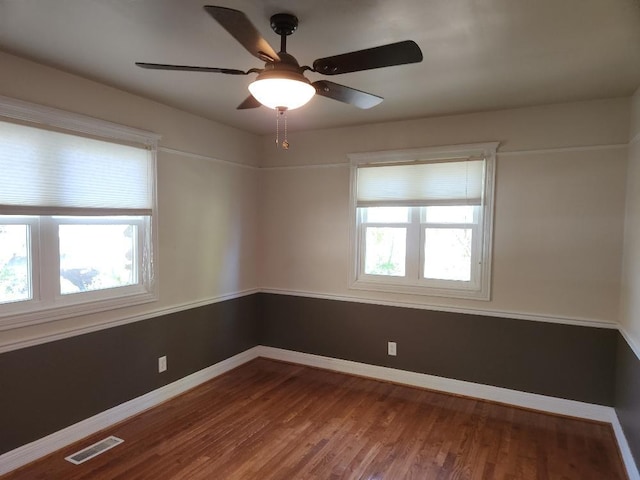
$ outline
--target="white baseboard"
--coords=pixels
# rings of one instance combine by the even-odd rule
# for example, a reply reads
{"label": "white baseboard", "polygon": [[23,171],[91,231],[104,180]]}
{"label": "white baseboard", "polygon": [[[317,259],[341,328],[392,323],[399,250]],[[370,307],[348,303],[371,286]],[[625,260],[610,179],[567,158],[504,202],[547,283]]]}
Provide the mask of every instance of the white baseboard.
{"label": "white baseboard", "polygon": [[615,433],[626,469],[630,480],[640,480],[640,476],[614,408],[511,390],[503,388],[350,361],[263,346],[257,346],[158,389],[124,403],[45,437],[6,453],[0,456],[0,475],[18,468],[163,402],[258,357],[278,360],[386,381],[488,400],[553,413],[611,423]]}
{"label": "white baseboard", "polygon": [[209,367],[182,378],[174,382],[117,406],[42,438],[6,453],[0,456],[0,475],[18,468],[49,454],[70,444],[111,426],[152,407],[156,406],[184,392],[216,377],[253,359],[257,358],[258,347],[254,347]]}
{"label": "white baseboard", "polygon": [[610,422],[612,408],[599,405],[529,393],[498,387],[408,371],[304,353],[261,346],[258,349],[258,356],[361,376],[460,395],[503,403],[511,405],[564,415],[605,422]]}
{"label": "white baseboard", "polygon": [[498,387],[384,367],[270,347],[260,346],[257,349],[258,356],[278,360],[391,382],[492,401],[557,414],[605,422],[612,425],[628,475],[630,480],[640,480],[640,476],[614,408],[542,395],[529,393]]}

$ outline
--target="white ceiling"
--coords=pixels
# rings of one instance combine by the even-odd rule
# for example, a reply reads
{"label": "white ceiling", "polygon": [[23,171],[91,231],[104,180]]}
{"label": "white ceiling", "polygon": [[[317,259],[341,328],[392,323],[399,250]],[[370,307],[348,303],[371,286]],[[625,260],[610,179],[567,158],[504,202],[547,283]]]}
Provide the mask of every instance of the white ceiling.
{"label": "white ceiling", "polygon": [[[281,12],[294,13],[301,21],[298,30],[288,40],[288,50],[303,65],[311,65],[314,59],[408,39],[416,41],[423,51],[424,62],[323,78],[384,97],[386,101],[369,111],[317,96],[307,106],[289,113],[289,130],[314,129],[521,106],[631,95],[640,84],[640,0],[207,0],[0,0],[0,49],[72,72],[251,132],[268,133],[274,129],[274,112],[265,108],[239,111],[235,107],[248,95],[247,86],[254,77],[203,73],[142,70],[134,65],[134,61],[212,66],[245,70],[263,65],[246,51],[201,7],[209,3],[243,10],[277,52],[280,38],[269,28],[269,16]],[[324,77],[309,71],[306,75],[311,81]]]}

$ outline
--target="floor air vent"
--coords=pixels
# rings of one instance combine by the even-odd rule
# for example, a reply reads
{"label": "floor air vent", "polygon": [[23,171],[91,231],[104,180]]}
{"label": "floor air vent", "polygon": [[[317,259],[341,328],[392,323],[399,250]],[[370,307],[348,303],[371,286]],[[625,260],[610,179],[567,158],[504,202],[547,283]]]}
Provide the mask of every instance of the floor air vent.
{"label": "floor air vent", "polygon": [[82,463],[122,443],[125,440],[112,436],[109,437],[98,442],[65,458],[65,460],[77,465]]}

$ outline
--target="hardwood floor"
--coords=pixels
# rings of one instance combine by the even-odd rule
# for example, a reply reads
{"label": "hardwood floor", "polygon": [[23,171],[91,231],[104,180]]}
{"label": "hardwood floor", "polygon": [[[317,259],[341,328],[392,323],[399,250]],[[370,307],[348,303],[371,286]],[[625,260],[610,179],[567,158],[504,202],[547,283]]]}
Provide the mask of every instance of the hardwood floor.
{"label": "hardwood floor", "polygon": [[[263,359],[257,359],[157,407],[5,476],[1,480],[28,479],[128,479],[287,479],[422,479],[547,479],[612,480],[627,479],[610,425],[545,414],[507,406]],[[65,461],[64,457],[109,435],[125,439],[124,443],[78,466]]]}

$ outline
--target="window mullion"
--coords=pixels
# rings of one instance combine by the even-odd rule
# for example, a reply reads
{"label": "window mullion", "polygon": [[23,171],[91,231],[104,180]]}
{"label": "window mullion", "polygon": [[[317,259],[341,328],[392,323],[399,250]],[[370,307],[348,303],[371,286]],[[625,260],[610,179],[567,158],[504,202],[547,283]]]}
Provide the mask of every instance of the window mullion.
{"label": "window mullion", "polygon": [[363,219],[363,215],[359,215],[357,229],[358,255],[357,266],[358,276],[365,274],[365,259],[366,247],[365,234],[366,224],[361,221]]}
{"label": "window mullion", "polygon": [[477,228],[477,224],[469,223],[430,223],[424,222],[422,226],[431,229],[472,229]]}
{"label": "window mullion", "polygon": [[386,223],[380,222],[374,222],[370,223],[365,223],[361,224],[365,227],[382,228],[388,227],[389,228],[402,228],[409,227],[411,223],[403,222],[390,222]]}
{"label": "window mullion", "polygon": [[59,252],[58,226],[52,216],[42,216],[40,219],[40,270],[39,274],[40,296],[41,301],[45,303],[53,303],[59,294],[59,267],[60,263]]}
{"label": "window mullion", "polygon": [[29,222],[29,274],[31,278],[30,286],[31,290],[31,298],[35,301],[40,301],[42,297],[41,288],[42,269],[41,268],[41,224],[40,219],[35,219]]}
{"label": "window mullion", "polygon": [[410,222],[407,226],[406,265],[406,278],[416,282],[420,277],[421,240],[420,211],[420,207],[412,207],[410,210]]}
{"label": "window mullion", "polygon": [[482,230],[479,224],[471,225],[472,237],[471,262],[471,281],[475,286],[480,282],[480,278],[482,274],[482,268],[483,254],[482,249],[483,247]]}
{"label": "window mullion", "polygon": [[[139,224],[134,227],[135,235],[135,244],[132,253],[132,258],[133,278],[134,284],[139,284],[146,285],[145,275],[144,266],[143,260],[146,253],[146,248],[144,238],[147,230],[143,225]],[[152,268],[150,264],[149,268]]]}

